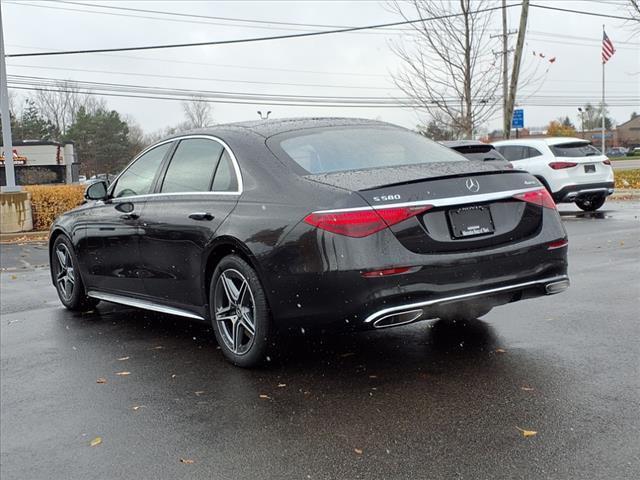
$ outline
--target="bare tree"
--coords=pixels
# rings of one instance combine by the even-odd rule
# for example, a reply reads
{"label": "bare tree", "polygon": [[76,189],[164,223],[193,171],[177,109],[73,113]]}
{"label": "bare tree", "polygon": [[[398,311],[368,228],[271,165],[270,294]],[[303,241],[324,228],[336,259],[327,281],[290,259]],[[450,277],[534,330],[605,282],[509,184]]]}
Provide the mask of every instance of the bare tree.
{"label": "bare tree", "polygon": [[51,122],[61,134],[64,134],[69,126],[74,122],[80,107],[84,107],[85,111],[89,113],[94,112],[101,108],[106,108],[106,104],[103,99],[99,99],[87,91],[81,91],[75,83],[71,81],[64,81],[56,83],[55,87],[47,90],[40,90],[36,92],[35,100],[39,111],[43,117]]}
{"label": "bare tree", "polygon": [[198,97],[193,97],[191,100],[182,102],[182,105],[186,120],[184,125],[185,129],[202,128],[211,125],[212,121],[212,109],[211,104]]}
{"label": "bare tree", "polygon": [[501,58],[493,53],[500,50],[499,40],[488,35],[492,12],[478,12],[490,6],[489,0],[412,0],[405,2],[394,0],[390,7],[407,20],[419,17],[437,19],[411,24],[414,41],[392,44],[391,48],[401,61],[401,70],[393,76],[396,85],[412,100],[411,105],[418,110],[441,122],[440,127],[455,132],[462,137],[471,138],[477,128],[492,117],[501,106],[501,94],[497,94],[501,79]]}

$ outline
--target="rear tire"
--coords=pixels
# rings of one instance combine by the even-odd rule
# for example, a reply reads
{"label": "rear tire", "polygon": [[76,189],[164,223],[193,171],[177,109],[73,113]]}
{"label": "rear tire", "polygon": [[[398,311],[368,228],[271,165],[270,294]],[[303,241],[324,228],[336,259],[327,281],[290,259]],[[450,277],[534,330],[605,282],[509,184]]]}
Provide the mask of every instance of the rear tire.
{"label": "rear tire", "polygon": [[599,208],[603,206],[606,200],[606,196],[602,195],[596,196],[590,196],[575,200],[575,204],[581,209],[585,211],[589,211],[589,212],[598,210]]}
{"label": "rear tire", "polygon": [[60,301],[68,310],[82,312],[93,309],[100,301],[89,297],[88,297],[81,277],[77,259],[71,242],[66,236],[60,235],[55,240],[52,248],[51,267],[52,274]]}
{"label": "rear tire", "polygon": [[235,255],[228,255],[221,260],[214,270],[209,293],[210,316],[217,342],[226,358],[236,366],[247,368],[258,366],[266,360],[270,344],[273,340],[274,332],[265,294],[257,273],[245,260]]}

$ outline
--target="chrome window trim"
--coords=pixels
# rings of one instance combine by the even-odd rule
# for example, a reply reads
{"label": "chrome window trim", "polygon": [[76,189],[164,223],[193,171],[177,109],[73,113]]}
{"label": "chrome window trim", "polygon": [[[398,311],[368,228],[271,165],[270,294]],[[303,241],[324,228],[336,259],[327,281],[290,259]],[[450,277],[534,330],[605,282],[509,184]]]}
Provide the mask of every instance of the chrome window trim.
{"label": "chrome window trim", "polygon": [[151,301],[133,298],[128,296],[101,292],[99,291],[91,290],[87,292],[87,296],[97,299],[113,303],[149,310],[200,320],[204,320],[204,318],[198,315],[188,311],[155,303]]}
{"label": "chrome window trim", "polygon": [[110,187],[109,194],[111,195],[120,177],[141,157],[149,151],[164,144],[192,138],[202,138],[212,140],[220,144],[229,154],[237,178],[238,188],[236,191],[207,191],[154,193],[148,194],[138,195],[123,197],[113,197],[112,200],[123,199],[136,199],[148,197],[167,196],[194,195],[210,194],[219,195],[242,195],[244,187],[243,180],[238,161],[233,151],[225,141],[213,135],[203,134],[191,134],[171,138],[154,144],[148,147],[138,154],[118,175],[112,182],[113,187]]}
{"label": "chrome window trim", "polygon": [[516,290],[527,287],[561,281],[568,281],[569,277],[565,275],[551,277],[538,280],[515,284],[467,293],[420,302],[391,307],[380,310],[368,316],[363,323],[369,323],[383,316],[404,311],[418,308],[431,306],[442,303],[447,303],[462,300],[479,296],[483,296],[512,290]]}
{"label": "chrome window trim", "polygon": [[449,206],[477,202],[481,202],[506,198],[519,194],[542,189],[542,186],[488,193],[483,194],[452,197],[419,201],[388,204],[339,209],[323,210],[312,212],[315,213],[335,213],[357,211],[375,210],[380,209],[406,207],[421,206],[428,205],[436,207]]}

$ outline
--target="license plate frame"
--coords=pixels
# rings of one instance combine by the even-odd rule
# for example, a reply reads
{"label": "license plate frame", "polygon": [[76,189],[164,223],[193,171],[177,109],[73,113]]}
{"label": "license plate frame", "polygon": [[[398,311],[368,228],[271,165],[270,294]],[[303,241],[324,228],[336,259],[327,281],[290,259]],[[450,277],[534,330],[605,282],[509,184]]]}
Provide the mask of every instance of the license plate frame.
{"label": "license plate frame", "polygon": [[584,172],[587,173],[594,173],[596,172],[596,168],[595,164],[585,164],[584,167]]}
{"label": "license plate frame", "polygon": [[493,234],[495,231],[495,227],[489,206],[484,205],[480,206],[474,206],[451,209],[447,212],[452,237],[455,239],[463,239],[467,238]]}

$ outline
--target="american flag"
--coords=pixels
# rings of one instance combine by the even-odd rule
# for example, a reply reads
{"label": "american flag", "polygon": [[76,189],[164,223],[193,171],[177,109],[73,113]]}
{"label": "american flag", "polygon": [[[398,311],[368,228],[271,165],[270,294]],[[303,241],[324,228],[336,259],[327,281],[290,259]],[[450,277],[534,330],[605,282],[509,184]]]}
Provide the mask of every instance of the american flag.
{"label": "american flag", "polygon": [[615,48],[614,48],[613,44],[605,32],[603,31],[602,55],[602,61],[604,65],[607,61],[611,58],[615,52]]}

